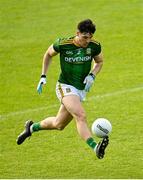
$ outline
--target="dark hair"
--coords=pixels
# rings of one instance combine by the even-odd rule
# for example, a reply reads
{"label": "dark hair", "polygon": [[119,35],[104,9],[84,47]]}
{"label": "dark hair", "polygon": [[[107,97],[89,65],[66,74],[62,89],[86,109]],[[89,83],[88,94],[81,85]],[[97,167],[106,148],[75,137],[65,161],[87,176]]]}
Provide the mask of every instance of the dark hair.
{"label": "dark hair", "polygon": [[80,22],[79,23],[77,27],[80,32],[82,33],[86,32],[84,33],[90,33],[94,34],[95,30],[96,32],[96,27],[90,19],[85,19],[87,20],[84,20]]}

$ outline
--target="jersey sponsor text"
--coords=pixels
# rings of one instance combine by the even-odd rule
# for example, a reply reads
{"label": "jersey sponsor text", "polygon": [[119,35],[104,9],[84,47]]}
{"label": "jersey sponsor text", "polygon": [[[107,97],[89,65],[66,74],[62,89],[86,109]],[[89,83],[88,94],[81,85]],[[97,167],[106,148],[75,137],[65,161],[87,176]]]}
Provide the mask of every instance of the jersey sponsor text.
{"label": "jersey sponsor text", "polygon": [[76,62],[80,62],[91,61],[91,56],[87,56],[81,57],[80,56],[78,57],[73,58],[75,57],[65,57],[65,61],[68,62],[72,63]]}

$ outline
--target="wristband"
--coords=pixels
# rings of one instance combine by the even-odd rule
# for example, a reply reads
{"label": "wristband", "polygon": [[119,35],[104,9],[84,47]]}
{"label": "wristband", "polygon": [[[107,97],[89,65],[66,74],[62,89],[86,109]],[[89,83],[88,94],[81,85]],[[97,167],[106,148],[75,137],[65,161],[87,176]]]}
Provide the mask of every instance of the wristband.
{"label": "wristband", "polygon": [[46,78],[46,75],[42,74],[44,75],[41,75],[41,78]]}
{"label": "wristband", "polygon": [[92,76],[93,79],[95,79],[95,75],[92,73],[91,73],[88,75]]}

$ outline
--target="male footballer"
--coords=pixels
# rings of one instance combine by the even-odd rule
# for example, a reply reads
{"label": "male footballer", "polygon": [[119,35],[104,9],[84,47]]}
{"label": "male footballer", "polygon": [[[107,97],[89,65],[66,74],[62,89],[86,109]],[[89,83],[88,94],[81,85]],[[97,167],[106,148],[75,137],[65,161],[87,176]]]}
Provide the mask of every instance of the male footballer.
{"label": "male footballer", "polygon": [[[43,61],[41,78],[37,87],[38,94],[42,93],[42,89],[46,82],[46,76],[48,69],[53,57],[60,53],[60,64],[61,72],[58,79],[56,86],[56,93],[61,105],[57,114],[55,117],[49,117],[39,122],[35,123],[30,120],[26,122],[25,126],[25,130],[18,136],[17,141],[18,145],[22,144],[25,140],[27,138],[32,135],[32,133],[42,130],[49,130],[53,129],[58,130],[62,130],[74,119],[76,123],[78,133],[83,140],[92,148],[98,158],[101,159],[104,157],[105,151],[109,141],[108,137],[103,138],[98,144],[93,138],[89,128],[88,128],[85,110],[82,105],[82,102],[85,98],[86,94],[90,89],[102,67],[103,63],[103,60],[100,43],[93,39],[93,35],[96,31],[96,27],[90,19],[86,19],[78,23],[77,27],[77,31],[75,36],[68,38],[60,38],[49,47],[44,56]],[[92,61],[94,61],[93,67],[91,68]]]}

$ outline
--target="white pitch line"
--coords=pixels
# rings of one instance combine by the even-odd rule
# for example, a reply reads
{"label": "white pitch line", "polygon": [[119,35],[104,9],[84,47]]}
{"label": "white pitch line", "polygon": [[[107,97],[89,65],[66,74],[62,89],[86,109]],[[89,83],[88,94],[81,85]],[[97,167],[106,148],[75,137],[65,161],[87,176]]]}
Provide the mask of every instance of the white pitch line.
{"label": "white pitch line", "polygon": [[135,92],[143,90],[143,86],[139,87],[138,87],[127,89],[122,90],[110,93],[107,93],[102,95],[92,96],[87,99],[91,100],[96,99],[101,99],[107,97],[115,96],[120,95],[127,93]]}
{"label": "white pitch line", "polygon": [[58,106],[58,104],[53,104],[55,105],[46,106],[32,109],[22,110],[24,111],[11,112],[7,114],[3,115],[0,115],[0,119],[1,119],[14,116],[17,115],[25,114],[30,112],[34,112],[41,111],[47,109],[52,109]]}
{"label": "white pitch line", "polygon": [[[138,87],[127,89],[125,89],[123,90],[110,93],[107,93],[102,95],[92,96],[86,99],[89,101],[95,100],[96,98],[96,100],[104,98],[109,97],[120,95],[127,93],[130,93],[139,91],[143,90],[143,86],[139,87]],[[55,105],[46,106],[32,109],[28,109],[23,111],[11,112],[7,114],[3,115],[0,115],[0,120],[3,119],[14,116],[24,114],[31,112],[35,112],[44,110],[48,109],[52,109],[59,106],[57,105],[59,104],[53,104]]]}

